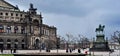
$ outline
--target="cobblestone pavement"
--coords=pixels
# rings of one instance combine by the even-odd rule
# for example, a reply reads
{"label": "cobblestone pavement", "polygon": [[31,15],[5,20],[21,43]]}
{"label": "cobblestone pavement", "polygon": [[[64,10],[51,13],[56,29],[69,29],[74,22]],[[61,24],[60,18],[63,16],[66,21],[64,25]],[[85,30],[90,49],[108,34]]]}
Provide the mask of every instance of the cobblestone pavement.
{"label": "cobblestone pavement", "polygon": [[[91,53],[93,56],[93,54],[99,56],[120,56],[120,50],[115,50],[115,52],[111,53],[109,52],[88,52],[89,55]],[[39,51],[41,50],[16,50],[16,53],[14,54],[25,54],[34,53],[32,54],[39,53],[49,53],[44,50]],[[5,50],[4,49],[3,54],[11,54],[11,51],[9,50]],[[66,53],[66,50],[58,50],[58,53]],[[85,54],[86,51],[88,51],[88,49],[84,49],[86,50],[81,50],[81,53]],[[57,53],[57,50],[51,50],[50,53]],[[77,48],[76,50],[73,50],[72,53],[78,53],[78,52]],[[0,53],[1,55],[1,51]]]}

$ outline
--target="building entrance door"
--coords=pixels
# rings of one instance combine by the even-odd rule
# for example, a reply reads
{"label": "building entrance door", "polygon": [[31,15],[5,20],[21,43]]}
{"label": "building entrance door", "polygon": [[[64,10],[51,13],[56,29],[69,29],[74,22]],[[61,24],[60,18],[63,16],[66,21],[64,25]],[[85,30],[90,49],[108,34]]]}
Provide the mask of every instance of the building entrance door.
{"label": "building entrance door", "polygon": [[36,39],[35,42],[35,49],[38,49],[39,47],[39,39]]}
{"label": "building entrance door", "polygon": [[42,50],[46,49],[45,48],[45,43],[42,43],[41,46]]}
{"label": "building entrance door", "polygon": [[14,44],[14,48],[16,48],[17,50],[18,45],[16,44]]}
{"label": "building entrance door", "polygon": [[11,49],[11,44],[7,44],[7,49]]}
{"label": "building entrance door", "polygon": [[22,44],[22,49],[24,49],[24,44]]}

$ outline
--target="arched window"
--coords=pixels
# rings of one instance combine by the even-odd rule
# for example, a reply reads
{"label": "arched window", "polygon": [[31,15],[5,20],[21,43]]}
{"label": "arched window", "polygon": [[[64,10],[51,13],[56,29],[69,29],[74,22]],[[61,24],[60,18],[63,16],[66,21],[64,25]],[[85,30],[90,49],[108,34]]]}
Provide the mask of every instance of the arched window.
{"label": "arched window", "polygon": [[14,42],[18,42],[17,38],[16,40],[15,38]]}
{"label": "arched window", "polygon": [[3,39],[0,39],[0,42],[3,42]]}
{"label": "arched window", "polygon": [[24,39],[21,41],[24,42]]}
{"label": "arched window", "polygon": [[34,25],[38,26],[39,25],[39,21],[36,19],[34,20],[33,21]]}
{"label": "arched window", "polygon": [[14,29],[14,33],[17,33],[18,30],[18,26],[15,26]]}
{"label": "arched window", "polygon": [[9,40],[8,38],[7,42],[11,42],[10,38]]}
{"label": "arched window", "polygon": [[3,15],[2,11],[0,14],[1,15]]}
{"label": "arched window", "polygon": [[14,44],[14,48],[18,48],[18,40],[16,39],[13,41],[17,43]]}
{"label": "arched window", "polygon": [[4,31],[4,26],[2,25],[0,25],[0,33],[3,33]]}

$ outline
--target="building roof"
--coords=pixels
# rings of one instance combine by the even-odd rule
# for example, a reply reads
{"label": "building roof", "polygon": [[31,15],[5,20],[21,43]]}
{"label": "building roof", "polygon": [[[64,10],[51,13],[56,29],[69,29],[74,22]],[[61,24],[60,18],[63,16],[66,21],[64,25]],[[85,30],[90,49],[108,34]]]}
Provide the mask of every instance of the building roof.
{"label": "building roof", "polygon": [[58,29],[56,27],[47,25],[45,24],[42,25],[42,26],[51,28],[52,29]]}
{"label": "building roof", "polygon": [[4,0],[0,0],[0,7],[12,9],[18,9],[18,8],[9,3]]}

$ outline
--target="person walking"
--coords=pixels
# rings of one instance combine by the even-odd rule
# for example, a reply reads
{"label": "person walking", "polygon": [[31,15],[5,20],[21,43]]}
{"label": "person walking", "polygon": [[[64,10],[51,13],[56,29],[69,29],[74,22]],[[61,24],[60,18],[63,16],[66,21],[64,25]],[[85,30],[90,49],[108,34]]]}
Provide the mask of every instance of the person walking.
{"label": "person walking", "polygon": [[68,49],[66,49],[66,53],[68,53]]}
{"label": "person walking", "polygon": [[1,48],[1,53],[3,53],[3,48]]}
{"label": "person walking", "polygon": [[10,49],[11,51],[11,55],[12,53],[12,48]]}
{"label": "person walking", "polygon": [[14,48],[13,52],[16,53],[16,48]]}
{"label": "person walking", "polygon": [[81,51],[82,50],[78,49],[78,53],[81,53]]}
{"label": "person walking", "polygon": [[72,49],[69,49],[70,53],[72,53]]}

